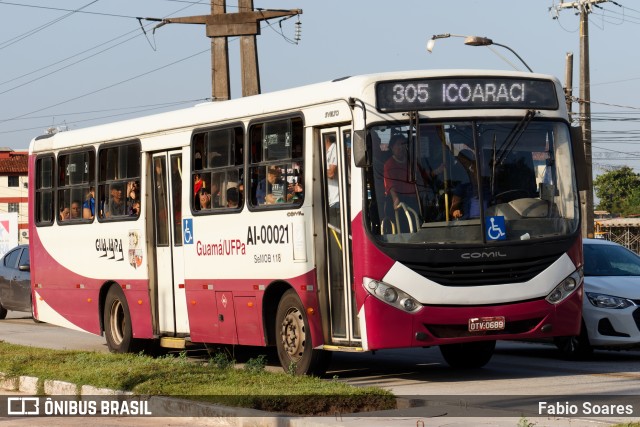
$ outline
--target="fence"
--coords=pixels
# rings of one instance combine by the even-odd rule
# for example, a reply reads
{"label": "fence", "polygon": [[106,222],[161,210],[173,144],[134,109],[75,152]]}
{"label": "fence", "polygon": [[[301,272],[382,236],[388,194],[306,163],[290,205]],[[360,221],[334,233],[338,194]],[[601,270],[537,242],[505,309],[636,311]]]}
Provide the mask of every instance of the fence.
{"label": "fence", "polygon": [[640,218],[615,218],[613,219],[609,219],[597,220],[596,227],[596,235],[600,237],[622,245],[640,255]]}

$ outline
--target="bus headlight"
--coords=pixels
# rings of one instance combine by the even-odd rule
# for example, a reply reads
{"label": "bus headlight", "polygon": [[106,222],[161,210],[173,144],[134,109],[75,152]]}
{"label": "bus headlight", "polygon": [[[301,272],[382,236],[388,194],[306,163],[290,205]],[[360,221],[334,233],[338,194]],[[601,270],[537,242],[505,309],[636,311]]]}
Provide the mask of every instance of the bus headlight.
{"label": "bus headlight", "polygon": [[582,281],[583,277],[583,272],[582,267],[571,274],[571,275],[566,278],[559,284],[547,295],[546,300],[550,303],[555,305],[561,302],[571,295],[580,285]]}
{"label": "bus headlight", "polygon": [[372,295],[383,302],[407,312],[412,313],[419,311],[422,307],[413,297],[406,293],[389,284],[371,279],[365,278],[363,282],[366,290]]}

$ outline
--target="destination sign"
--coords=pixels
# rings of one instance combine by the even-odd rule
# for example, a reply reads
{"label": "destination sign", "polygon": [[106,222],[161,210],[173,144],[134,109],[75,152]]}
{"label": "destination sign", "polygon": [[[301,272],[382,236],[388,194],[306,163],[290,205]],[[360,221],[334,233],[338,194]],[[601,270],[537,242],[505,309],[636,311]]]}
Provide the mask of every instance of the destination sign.
{"label": "destination sign", "polygon": [[542,109],[558,109],[558,102],[554,82],[547,80],[542,80],[498,77],[451,77],[447,78],[433,78],[379,82],[376,87],[376,105],[378,110],[385,112],[416,110],[491,108]]}

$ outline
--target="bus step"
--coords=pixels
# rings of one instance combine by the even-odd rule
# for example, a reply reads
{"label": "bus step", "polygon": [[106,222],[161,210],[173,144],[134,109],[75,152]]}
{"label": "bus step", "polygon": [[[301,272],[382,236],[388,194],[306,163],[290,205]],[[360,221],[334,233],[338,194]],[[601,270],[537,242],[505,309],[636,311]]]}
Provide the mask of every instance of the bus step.
{"label": "bus step", "polygon": [[186,340],[182,338],[166,337],[162,337],[160,340],[160,346],[164,348],[183,349],[186,347]]}
{"label": "bus step", "polygon": [[365,350],[361,347],[355,347],[336,345],[324,345],[320,347],[325,350],[331,351],[342,352],[365,352]]}

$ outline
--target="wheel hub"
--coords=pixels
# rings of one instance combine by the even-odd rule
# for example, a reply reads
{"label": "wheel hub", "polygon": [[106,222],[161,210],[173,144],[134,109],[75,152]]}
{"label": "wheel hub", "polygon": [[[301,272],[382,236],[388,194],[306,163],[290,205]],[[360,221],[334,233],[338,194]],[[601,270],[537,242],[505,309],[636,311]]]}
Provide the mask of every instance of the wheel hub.
{"label": "wheel hub", "polygon": [[124,338],[124,327],[125,319],[123,306],[119,300],[115,300],[112,305],[110,312],[110,317],[111,335],[113,340],[115,344],[120,345]]}
{"label": "wheel hub", "polygon": [[306,338],[304,326],[304,321],[302,315],[296,308],[289,310],[282,323],[281,334],[282,343],[284,348],[291,358],[295,361],[299,360],[302,357]]}

